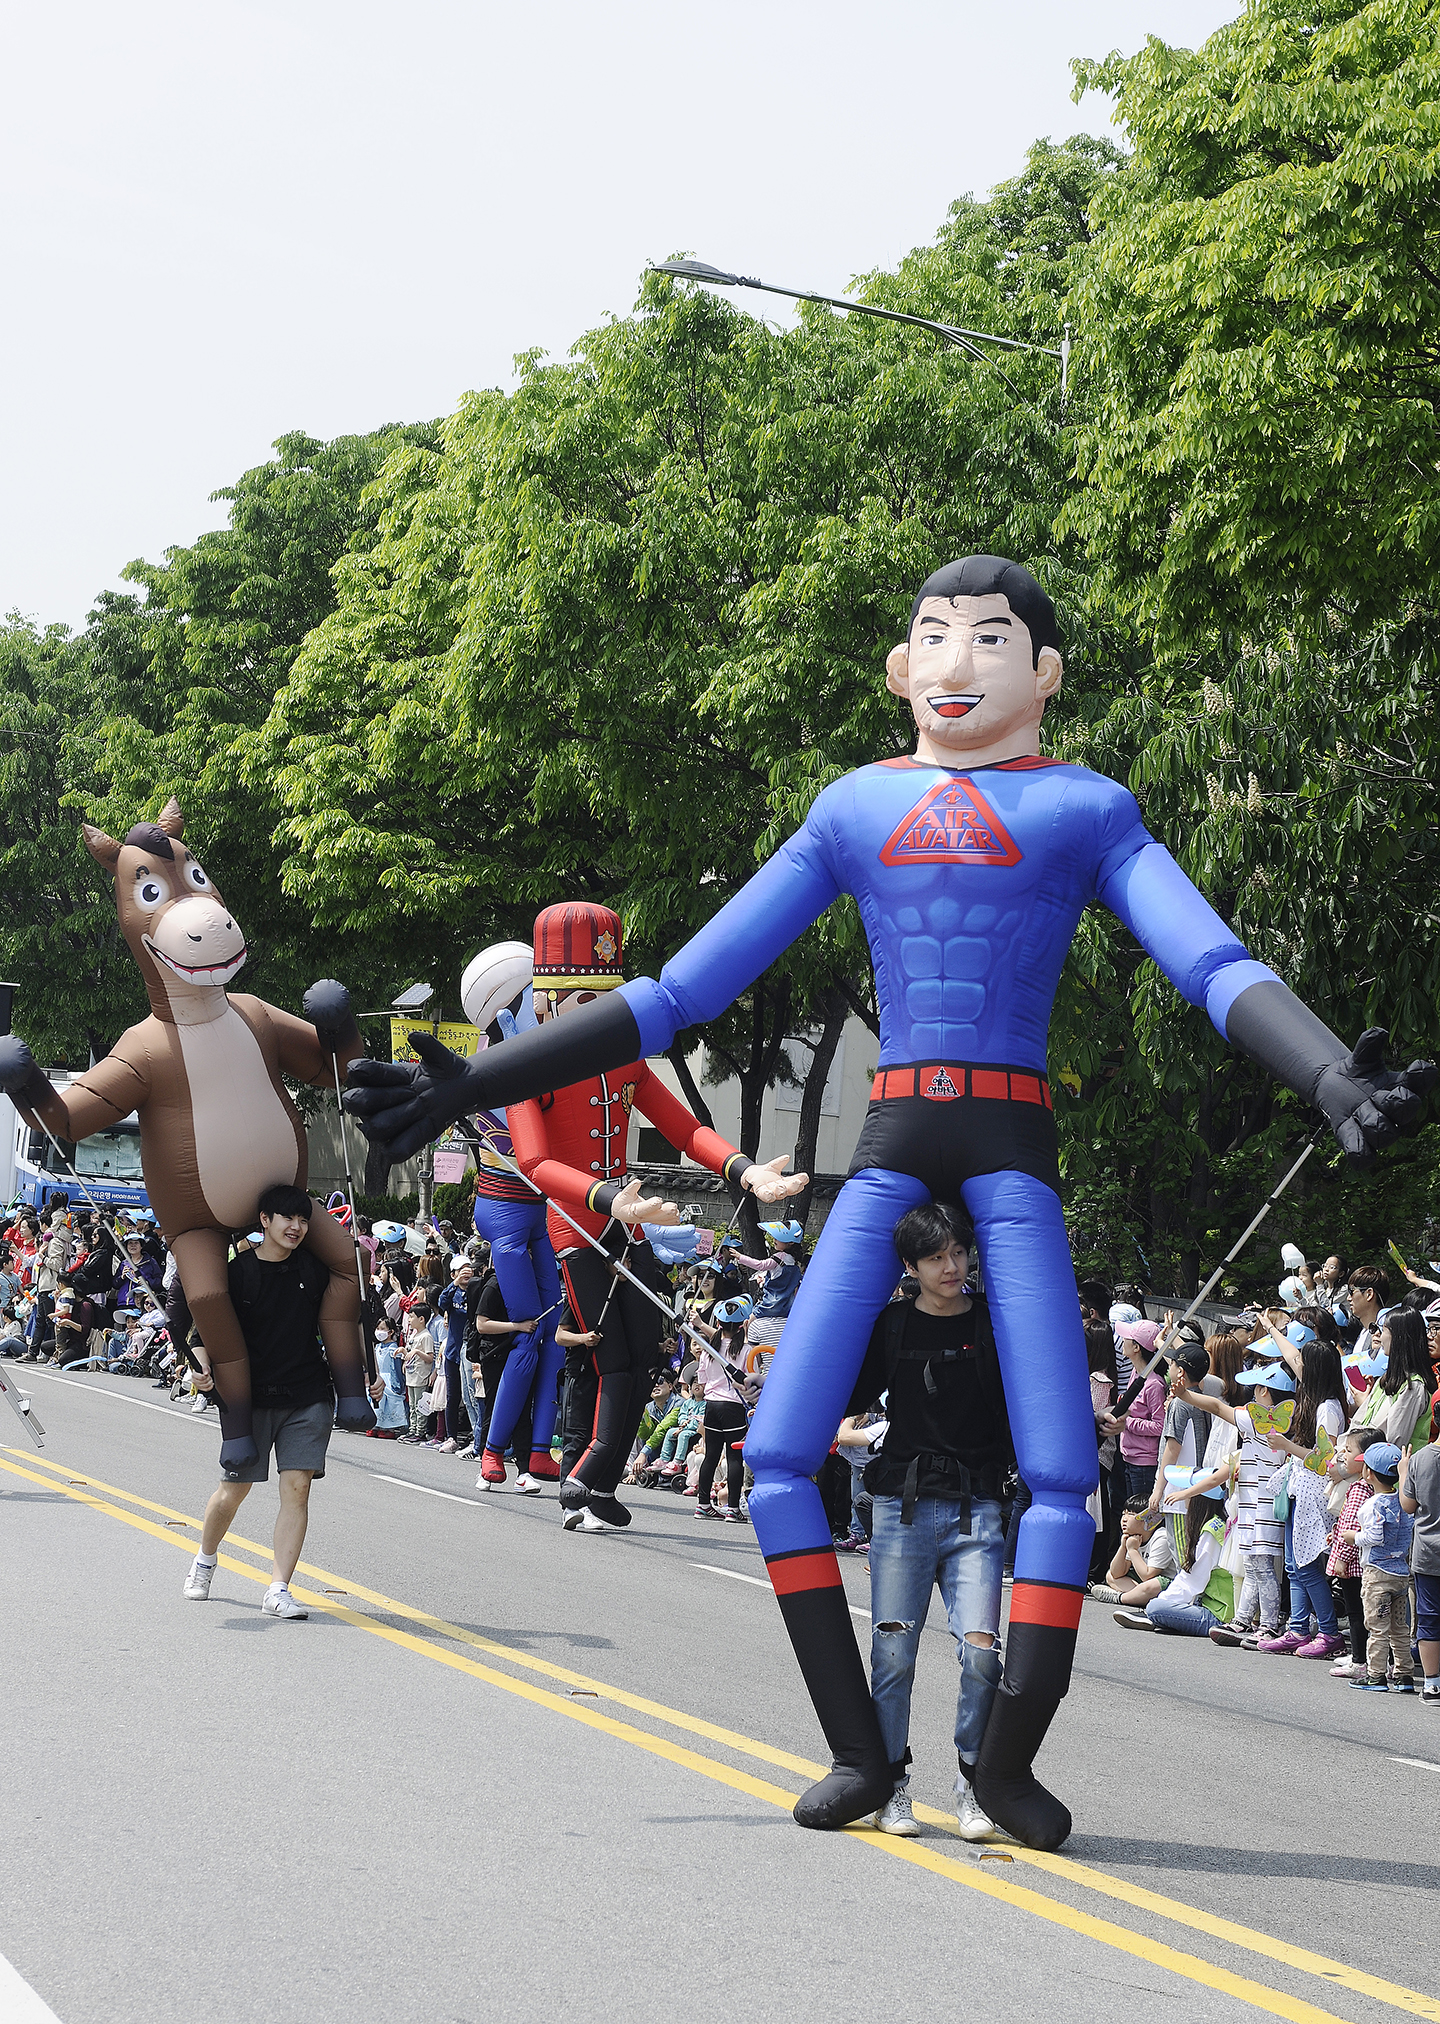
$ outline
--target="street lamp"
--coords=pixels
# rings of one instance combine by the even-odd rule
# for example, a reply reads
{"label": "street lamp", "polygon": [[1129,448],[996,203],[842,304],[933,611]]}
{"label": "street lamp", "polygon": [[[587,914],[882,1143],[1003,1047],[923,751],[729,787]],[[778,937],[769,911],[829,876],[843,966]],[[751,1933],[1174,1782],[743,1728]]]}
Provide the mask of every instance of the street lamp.
{"label": "street lamp", "polygon": [[943,337],[947,343],[992,366],[1018,398],[1022,397],[1009,379],[979,345],[986,344],[1055,357],[1060,360],[1062,401],[1068,390],[1068,364],[1071,346],[1068,323],[1059,348],[1044,347],[1011,338],[946,324],[932,319],[846,298],[833,297],[812,291],[800,291],[723,270],[696,259],[678,259],[651,265],[647,271],[703,282],[712,286],[748,288],[773,293],[799,301],[815,302],[852,313],[923,327]]}

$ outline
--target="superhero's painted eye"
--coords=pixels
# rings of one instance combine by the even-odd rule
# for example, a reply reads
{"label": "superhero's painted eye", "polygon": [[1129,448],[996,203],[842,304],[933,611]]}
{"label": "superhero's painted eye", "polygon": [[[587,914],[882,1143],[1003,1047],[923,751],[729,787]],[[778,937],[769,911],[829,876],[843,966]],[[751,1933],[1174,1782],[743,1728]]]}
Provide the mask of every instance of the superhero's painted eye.
{"label": "superhero's painted eye", "polygon": [[206,875],[200,865],[192,859],[187,863],[185,875],[189,883],[197,890],[208,890],[210,883]]}
{"label": "superhero's painted eye", "polygon": [[1000,645],[1006,636],[995,633],[977,633],[974,637],[974,644],[988,646]]}
{"label": "superhero's painted eye", "polygon": [[939,646],[944,644],[947,636],[944,632],[933,632],[929,634],[922,634],[920,640],[921,646]]}

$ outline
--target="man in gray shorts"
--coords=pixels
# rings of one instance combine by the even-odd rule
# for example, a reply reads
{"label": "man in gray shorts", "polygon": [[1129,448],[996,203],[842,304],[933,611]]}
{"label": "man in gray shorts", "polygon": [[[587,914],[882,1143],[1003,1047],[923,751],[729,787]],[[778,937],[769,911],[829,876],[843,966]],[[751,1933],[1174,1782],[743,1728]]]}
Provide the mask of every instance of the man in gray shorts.
{"label": "man in gray shorts", "polygon": [[309,1615],[290,1595],[289,1584],[306,1535],[310,1482],[324,1476],[326,1454],[334,1420],[334,1392],[318,1333],[318,1311],[330,1276],[328,1269],[304,1244],[313,1204],[307,1193],[297,1186],[280,1183],[259,1196],[260,1246],[230,1261],[228,1284],[249,1355],[257,1462],[227,1474],[206,1505],[200,1548],[182,1590],[186,1599],[207,1600],[220,1544],[253,1483],[268,1481],[272,1447],[279,1474],[280,1508],[274,1531],[272,1582],[261,1604],[264,1614],[295,1621]]}

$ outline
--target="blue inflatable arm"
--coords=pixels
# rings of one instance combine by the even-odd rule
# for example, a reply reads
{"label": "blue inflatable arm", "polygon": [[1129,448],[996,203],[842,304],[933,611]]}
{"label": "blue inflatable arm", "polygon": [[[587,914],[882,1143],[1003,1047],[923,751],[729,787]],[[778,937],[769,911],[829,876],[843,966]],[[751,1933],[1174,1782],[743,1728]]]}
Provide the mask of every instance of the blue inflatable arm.
{"label": "blue inflatable arm", "polygon": [[1252,958],[1167,851],[1142,830],[1143,844],[1114,868],[1102,871],[1097,895],[1134,935],[1188,1003],[1204,1008],[1220,1035],[1228,1039],[1226,1019],[1233,1002],[1253,984],[1280,981],[1272,970]]}
{"label": "blue inflatable arm", "polygon": [[665,966],[658,981],[641,977],[622,986],[620,993],[639,1028],[642,1058],[666,1051],[679,1031],[718,1016],[838,898],[843,888],[831,863],[825,836],[813,809],[804,826],[760,868],[742,889]]}

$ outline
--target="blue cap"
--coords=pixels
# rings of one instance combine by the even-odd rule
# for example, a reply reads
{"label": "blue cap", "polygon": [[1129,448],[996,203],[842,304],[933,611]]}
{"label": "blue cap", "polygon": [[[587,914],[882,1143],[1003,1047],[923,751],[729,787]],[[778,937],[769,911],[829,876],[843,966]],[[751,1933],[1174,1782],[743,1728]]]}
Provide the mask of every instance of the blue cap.
{"label": "blue cap", "polygon": [[723,1325],[737,1325],[748,1320],[753,1312],[753,1302],[749,1299],[739,1295],[717,1303],[713,1311],[714,1319]]}
{"label": "blue cap", "polygon": [[1287,1324],[1285,1334],[1292,1345],[1299,1347],[1315,1342],[1318,1338],[1314,1329],[1298,1321],[1292,1321]]}
{"label": "blue cap", "polygon": [[1362,1459],[1365,1466],[1378,1476],[1387,1479],[1397,1479],[1403,1450],[1395,1444],[1382,1442],[1373,1444],[1364,1450]]}
{"label": "blue cap", "polygon": [[1286,1367],[1278,1361],[1256,1369],[1238,1373],[1235,1380],[1237,1384],[1248,1387],[1261,1386],[1273,1392],[1293,1393],[1296,1389],[1293,1377]]}
{"label": "blue cap", "polygon": [[804,1234],[803,1227],[796,1221],[782,1222],[776,1221],[759,1224],[760,1229],[775,1241],[793,1245],[802,1242]]}

